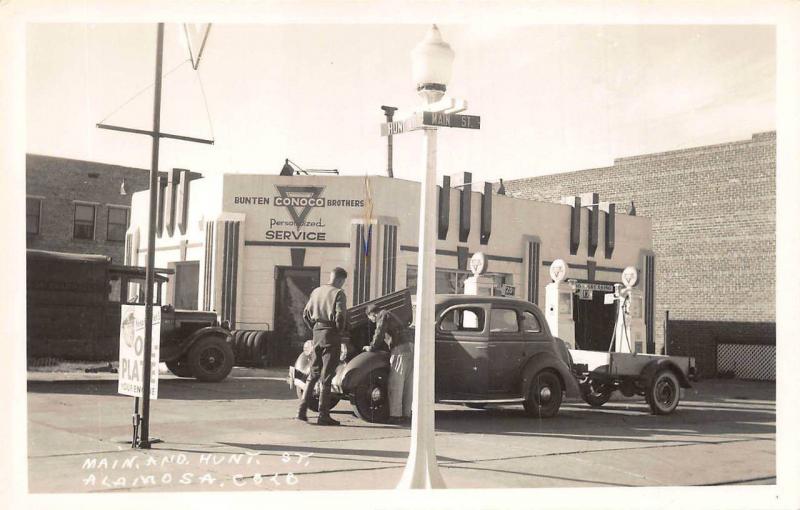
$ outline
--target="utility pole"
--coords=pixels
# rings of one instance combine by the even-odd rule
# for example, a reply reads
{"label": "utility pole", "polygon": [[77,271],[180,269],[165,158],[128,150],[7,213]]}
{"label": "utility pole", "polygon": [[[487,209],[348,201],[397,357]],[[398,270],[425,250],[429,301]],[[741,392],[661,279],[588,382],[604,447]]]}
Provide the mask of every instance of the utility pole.
{"label": "utility pole", "polygon": [[[154,89],[153,126],[152,131],[129,128],[98,123],[96,127],[109,130],[148,135],[153,137],[150,176],[147,256],[146,262],[145,317],[145,330],[143,360],[142,410],[141,421],[138,412],[138,398],[134,397],[133,448],[149,449],[152,443],[149,433],[152,343],[152,329],[154,292],[155,239],[157,203],[159,156],[160,138],[167,138],[213,145],[214,140],[209,140],[160,132],[160,125],[164,28],[164,23],[157,23],[156,63]],[[140,433],[137,439],[137,428]]]}
{"label": "utility pole", "polygon": [[146,449],[150,448],[149,427],[151,375],[152,333],[155,242],[155,232],[157,208],[157,186],[160,139],[160,124],[164,23],[159,23],[157,31],[156,63],[154,95],[151,168],[150,173],[148,235],[146,270],[145,311],[145,329],[143,371],[142,413],[141,438],[138,447]]}
{"label": "utility pole", "polygon": [[[390,133],[387,137],[388,141],[388,156],[387,171],[388,177],[393,178],[393,137]],[[388,123],[392,123],[394,112],[399,108],[388,106],[381,106],[381,108],[384,112],[387,122]]]}

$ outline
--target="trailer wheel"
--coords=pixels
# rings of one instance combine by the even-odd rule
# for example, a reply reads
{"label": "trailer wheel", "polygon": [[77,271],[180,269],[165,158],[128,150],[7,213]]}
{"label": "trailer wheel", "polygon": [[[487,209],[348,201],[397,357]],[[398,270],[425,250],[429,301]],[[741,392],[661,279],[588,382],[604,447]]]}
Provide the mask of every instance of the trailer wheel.
{"label": "trailer wheel", "polygon": [[672,413],[678,405],[680,398],[680,387],[678,379],[672,370],[665,369],[658,372],[652,380],[646,390],[645,395],[646,400],[653,414],[660,415],[664,415]]}
{"label": "trailer wheel", "polygon": [[382,423],[387,421],[389,416],[388,389],[388,371],[385,369],[376,369],[369,373],[365,379],[355,390],[352,402],[355,414],[358,418],[371,423]]}
{"label": "trailer wheel", "polygon": [[593,407],[598,408],[600,407],[609,401],[613,391],[603,388],[595,388],[589,383],[585,383],[580,386],[581,396],[586,403]]}
{"label": "trailer wheel", "polygon": [[188,359],[188,363],[195,378],[201,381],[208,382],[218,382],[226,378],[232,369],[234,361],[234,354],[230,344],[223,339],[217,336],[208,336],[198,340],[192,347],[189,352]]}
{"label": "trailer wheel", "polygon": [[[319,396],[320,384],[318,383],[315,388],[312,396],[309,402],[309,409],[314,412],[319,412]],[[330,402],[330,408],[329,410],[334,408],[339,402],[340,398],[332,394]],[[303,390],[296,386],[295,388],[297,397],[301,400],[303,397]]]}
{"label": "trailer wheel", "polygon": [[175,375],[179,377],[192,377],[192,371],[186,359],[183,358],[178,360],[169,361],[165,363],[168,369]]}
{"label": "trailer wheel", "polygon": [[562,399],[562,387],[561,382],[557,374],[550,370],[542,370],[534,376],[530,383],[527,397],[523,404],[526,411],[530,416],[541,418],[549,418],[555,416],[559,410]]}

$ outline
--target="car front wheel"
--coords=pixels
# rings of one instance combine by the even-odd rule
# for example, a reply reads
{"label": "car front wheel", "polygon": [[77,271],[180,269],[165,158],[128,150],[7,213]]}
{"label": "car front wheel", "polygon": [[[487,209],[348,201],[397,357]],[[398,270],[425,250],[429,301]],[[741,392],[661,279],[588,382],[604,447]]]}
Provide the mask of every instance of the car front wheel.
{"label": "car front wheel", "polygon": [[388,371],[384,369],[377,369],[369,373],[364,380],[355,390],[352,400],[354,411],[357,417],[365,421],[372,423],[382,423],[387,421],[389,416],[388,389]]}
{"label": "car front wheel", "polygon": [[530,416],[541,418],[549,418],[556,415],[560,407],[562,399],[562,386],[559,377],[552,370],[542,370],[534,376],[529,385],[527,397],[523,404],[526,411]]}
{"label": "car front wheel", "polygon": [[230,345],[222,338],[214,336],[199,339],[190,349],[188,359],[191,370],[194,377],[201,381],[208,382],[218,382],[226,378],[232,369],[234,361],[234,354]]}

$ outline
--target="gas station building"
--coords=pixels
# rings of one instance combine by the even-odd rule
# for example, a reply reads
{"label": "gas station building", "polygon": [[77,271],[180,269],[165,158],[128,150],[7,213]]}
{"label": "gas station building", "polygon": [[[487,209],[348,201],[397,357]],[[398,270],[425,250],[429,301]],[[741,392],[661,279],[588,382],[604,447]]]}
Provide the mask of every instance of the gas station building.
{"label": "gas station building", "polygon": [[[260,174],[229,174],[205,177],[187,170],[176,169],[159,175],[155,266],[176,269],[163,291],[162,301],[181,309],[213,310],[234,329],[270,330],[280,356],[290,360],[299,351],[308,334],[300,316],[311,290],[327,280],[328,271],[339,265],[350,273],[345,287],[349,306],[407,287],[415,289],[421,188],[418,182],[380,176],[284,176]],[[488,262],[487,276],[494,280],[494,294],[513,295],[545,307],[546,286],[551,282],[549,267],[557,259],[565,260],[573,297],[570,306],[562,304],[562,313],[572,313],[577,348],[607,350],[614,327],[614,307],[604,304],[604,295],[612,291],[626,266],[635,266],[640,274],[636,286],[642,297],[642,335],[634,340],[638,351],[656,353],[653,314],[655,304],[654,261],[650,218],[618,213],[594,193],[557,203],[516,198],[496,193],[488,182],[474,188],[469,173],[443,178],[436,218],[438,228],[436,293],[462,293],[469,257],[482,251]],[[125,263],[144,266],[147,246],[148,191],[133,194],[130,226],[126,234]]]}

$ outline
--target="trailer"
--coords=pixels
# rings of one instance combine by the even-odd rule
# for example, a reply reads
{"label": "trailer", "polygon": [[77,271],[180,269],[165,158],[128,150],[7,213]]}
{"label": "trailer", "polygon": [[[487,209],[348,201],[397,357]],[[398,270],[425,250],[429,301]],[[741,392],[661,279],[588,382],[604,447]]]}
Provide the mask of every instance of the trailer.
{"label": "trailer", "polygon": [[608,402],[614,391],[620,391],[624,396],[643,395],[653,414],[671,414],[677,407],[684,389],[691,387],[690,380],[696,379],[696,368],[694,358],[678,356],[669,356],[639,353],[586,351],[571,349],[572,371],[579,384],[583,400],[593,407],[599,407]]}
{"label": "trailer", "polygon": [[658,355],[637,352],[631,347],[629,328],[629,288],[622,289],[616,284],[614,294],[608,301],[617,303],[617,323],[611,339],[608,352],[569,349],[572,364],[571,369],[580,386],[582,399],[593,407],[599,407],[608,402],[614,391],[619,391],[626,396],[640,395],[644,397],[652,413],[661,415],[670,414],[677,408],[684,389],[691,387],[690,380],[696,380],[697,372],[694,357]]}

